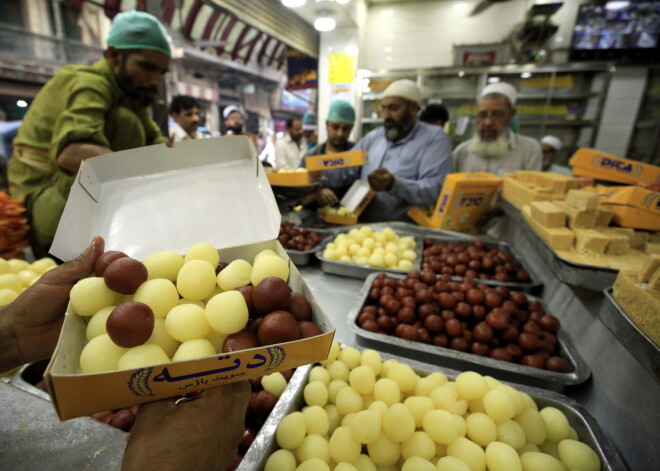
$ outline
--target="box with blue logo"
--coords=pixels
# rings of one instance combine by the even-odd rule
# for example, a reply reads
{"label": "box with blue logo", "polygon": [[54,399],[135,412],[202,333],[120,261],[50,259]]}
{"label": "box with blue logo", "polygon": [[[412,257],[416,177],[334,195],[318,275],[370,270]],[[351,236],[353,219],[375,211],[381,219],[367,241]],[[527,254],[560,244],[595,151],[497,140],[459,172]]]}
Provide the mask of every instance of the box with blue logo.
{"label": "box with blue logo", "polygon": [[305,164],[308,171],[318,171],[359,166],[363,166],[367,161],[367,152],[364,150],[346,151],[345,152],[325,154],[321,155],[306,157],[305,160]]}
{"label": "box with blue logo", "polygon": [[[321,329],[321,335],[224,353],[218,347],[215,354],[194,359],[148,364],[126,369],[106,369],[92,373],[83,373],[79,358],[87,342],[87,317],[76,314],[70,305],[67,311],[59,341],[45,375],[47,386],[60,419],[64,420],[104,410],[111,410],[184,394],[325,360],[334,336],[335,326],[321,307],[303,278],[277,239],[281,218],[273,192],[252,143],[244,135],[184,141],[171,148],[159,145],[113,153],[87,160],[81,168],[72,187],[51,251],[60,259],[71,260],[85,248],[94,234],[104,236],[106,250],[119,250],[140,261],[157,252],[170,251],[183,255],[194,244],[205,241],[218,249],[221,262],[229,263],[238,259],[251,261],[265,249],[271,250],[288,264],[289,273],[287,282],[292,291],[303,295],[311,305],[311,320]],[[118,295],[115,302],[127,299]]]}
{"label": "box with blue logo", "polygon": [[491,173],[485,172],[464,172],[449,174],[446,178],[435,207],[433,214],[429,217],[424,217],[423,211],[418,208],[412,208],[408,213],[416,222],[427,227],[463,232],[475,232],[477,219],[491,208],[492,201],[502,182],[501,178]]}
{"label": "box with blue logo", "polygon": [[569,163],[573,168],[574,175],[590,177],[600,180],[634,185],[638,183],[651,183],[658,178],[660,178],[660,167],[633,160],[623,158],[601,152],[593,149],[581,148],[571,157]]}

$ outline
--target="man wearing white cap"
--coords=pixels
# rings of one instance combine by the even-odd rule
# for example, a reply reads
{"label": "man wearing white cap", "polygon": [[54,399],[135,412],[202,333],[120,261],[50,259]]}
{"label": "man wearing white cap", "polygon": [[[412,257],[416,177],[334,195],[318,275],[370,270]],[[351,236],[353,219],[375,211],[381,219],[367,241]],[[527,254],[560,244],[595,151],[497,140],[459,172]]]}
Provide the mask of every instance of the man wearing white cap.
{"label": "man wearing white cap", "polygon": [[543,157],[543,170],[550,172],[569,176],[573,176],[573,175],[569,168],[556,164],[555,162],[558,156],[558,152],[562,149],[563,145],[562,141],[557,136],[547,135],[540,140]]}
{"label": "man wearing white cap", "polygon": [[224,108],[223,113],[224,124],[227,129],[226,135],[240,135],[249,137],[253,142],[256,148],[258,148],[258,139],[256,135],[243,130],[244,122],[244,118],[240,109],[234,105],[230,105]]}
{"label": "man wearing white cap", "polygon": [[475,135],[469,140],[461,144],[454,150],[452,172],[471,172],[482,171],[494,173],[500,176],[519,170],[535,170],[540,171],[542,167],[542,155],[540,145],[536,140],[513,132],[510,128],[511,121],[515,115],[515,106],[517,95],[515,88],[507,83],[501,82],[486,86],[481,93],[477,106]]}
{"label": "man wearing white cap", "polygon": [[384,92],[381,107],[384,125],[372,131],[363,137],[352,150],[367,150],[369,159],[364,166],[325,171],[324,175],[328,180],[328,188],[340,188],[349,186],[357,179],[368,181],[372,189],[378,193],[360,216],[360,221],[367,222],[389,221],[391,220],[410,221],[406,213],[410,205],[429,206],[435,203],[445,178],[451,167],[451,143],[441,127],[426,124],[418,121],[417,115],[420,108],[421,92],[413,81],[404,79],[391,83]]}

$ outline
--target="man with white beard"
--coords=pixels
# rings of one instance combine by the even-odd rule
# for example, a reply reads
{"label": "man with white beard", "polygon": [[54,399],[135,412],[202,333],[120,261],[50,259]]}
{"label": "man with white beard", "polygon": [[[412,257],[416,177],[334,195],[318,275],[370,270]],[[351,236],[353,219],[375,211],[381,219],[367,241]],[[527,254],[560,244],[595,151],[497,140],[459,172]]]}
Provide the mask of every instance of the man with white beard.
{"label": "man with white beard", "polygon": [[[361,138],[351,150],[364,150],[368,152],[368,160],[363,166],[327,170],[322,173],[327,179],[327,189],[348,188],[357,178],[366,181],[377,194],[360,216],[360,222],[411,221],[406,212],[411,205],[423,207],[430,206],[436,202],[445,178],[451,167],[451,142],[442,128],[417,121],[417,116],[422,98],[420,90],[412,80],[403,79],[392,82],[383,93],[381,108],[383,126],[376,128]],[[327,202],[337,201],[336,195],[326,195]]]}
{"label": "man with white beard", "polygon": [[515,106],[517,95],[515,88],[510,84],[502,82],[486,86],[483,90],[477,104],[476,123],[476,131],[474,136],[469,140],[459,145],[453,152],[452,172],[474,172],[481,171],[493,173],[499,176],[519,170],[542,170],[542,153],[540,145],[536,140],[513,132],[510,128],[511,121],[515,115]]}

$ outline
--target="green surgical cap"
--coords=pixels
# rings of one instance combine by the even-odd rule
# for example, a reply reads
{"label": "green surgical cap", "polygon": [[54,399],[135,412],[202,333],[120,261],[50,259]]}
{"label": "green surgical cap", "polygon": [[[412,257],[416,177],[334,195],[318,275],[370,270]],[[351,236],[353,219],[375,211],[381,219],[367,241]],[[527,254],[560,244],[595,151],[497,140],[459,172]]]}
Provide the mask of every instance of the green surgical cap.
{"label": "green surgical cap", "polygon": [[171,51],[166,30],[156,17],[145,12],[135,11],[130,11],[117,14],[112,23],[110,31],[106,41],[107,46],[112,46],[118,49],[148,49],[157,51],[171,57]]}
{"label": "green surgical cap", "polygon": [[355,111],[351,104],[346,101],[342,100],[335,100],[331,105],[328,112],[327,121],[334,122],[340,122],[350,124],[354,124],[355,120]]}

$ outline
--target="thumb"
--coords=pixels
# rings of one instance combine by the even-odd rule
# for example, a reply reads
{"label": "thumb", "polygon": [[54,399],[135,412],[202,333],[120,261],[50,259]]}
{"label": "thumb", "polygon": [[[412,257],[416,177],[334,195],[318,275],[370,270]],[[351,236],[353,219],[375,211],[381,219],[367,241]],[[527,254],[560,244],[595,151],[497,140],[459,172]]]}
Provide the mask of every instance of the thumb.
{"label": "thumb", "polygon": [[94,236],[90,243],[79,256],[55,269],[50,270],[42,276],[43,282],[49,284],[71,284],[88,275],[94,271],[94,266],[98,257],[104,252],[104,239],[100,236]]}

